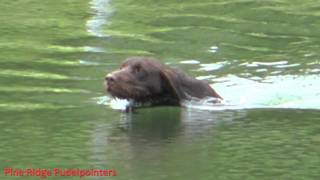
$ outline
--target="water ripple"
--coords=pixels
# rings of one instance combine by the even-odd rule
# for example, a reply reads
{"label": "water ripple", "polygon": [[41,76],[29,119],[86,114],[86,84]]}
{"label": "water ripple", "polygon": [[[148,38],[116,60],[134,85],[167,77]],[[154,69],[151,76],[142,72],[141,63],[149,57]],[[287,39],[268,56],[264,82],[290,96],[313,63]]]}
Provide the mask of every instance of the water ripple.
{"label": "water ripple", "polygon": [[0,92],[32,92],[49,93],[89,93],[89,91],[88,90],[76,89],[62,88],[44,87],[37,87],[31,86],[33,87],[27,86],[17,86],[11,87],[5,86],[7,87],[0,87]]}
{"label": "water ripple", "polygon": [[249,67],[253,67],[266,66],[271,66],[284,65],[288,64],[288,61],[277,61],[275,62],[252,62],[248,63],[248,62],[240,64],[240,65]]}
{"label": "water ripple", "polygon": [[67,105],[57,105],[46,103],[38,103],[20,102],[15,102],[17,103],[12,102],[10,103],[0,103],[0,110],[3,111],[22,111],[31,110],[52,109],[60,109],[71,108],[75,108],[75,106]]}
{"label": "water ripple", "polygon": [[16,70],[4,69],[0,69],[0,75],[5,76],[10,76],[27,77],[41,79],[52,79],[61,80],[70,79],[72,78],[64,75],[63,75],[51,73],[46,72],[42,72],[31,70]]}

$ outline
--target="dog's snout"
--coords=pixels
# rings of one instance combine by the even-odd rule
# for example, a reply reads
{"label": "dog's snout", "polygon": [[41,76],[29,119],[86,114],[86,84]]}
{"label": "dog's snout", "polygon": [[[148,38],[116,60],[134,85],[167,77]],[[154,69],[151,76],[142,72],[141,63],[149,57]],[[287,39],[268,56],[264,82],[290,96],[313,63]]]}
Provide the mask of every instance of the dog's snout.
{"label": "dog's snout", "polygon": [[116,76],[112,73],[110,74],[108,74],[105,78],[105,80],[108,86],[110,86],[115,83],[116,79]]}
{"label": "dog's snout", "polygon": [[115,81],[115,79],[114,75],[110,74],[108,74],[105,78],[105,80],[109,83],[111,83]]}

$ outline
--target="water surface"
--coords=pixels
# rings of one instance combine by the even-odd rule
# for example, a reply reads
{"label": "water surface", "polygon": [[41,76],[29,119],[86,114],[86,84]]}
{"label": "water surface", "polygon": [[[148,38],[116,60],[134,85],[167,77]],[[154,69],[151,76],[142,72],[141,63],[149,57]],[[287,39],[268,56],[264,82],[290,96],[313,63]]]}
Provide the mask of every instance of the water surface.
{"label": "water surface", "polygon": [[[320,63],[319,58],[320,43],[319,38],[319,4],[316,0],[300,1],[279,0],[263,1],[244,0],[192,1],[108,0],[59,0],[47,2],[36,0],[12,1],[4,0],[0,9],[1,20],[0,35],[0,161],[1,179],[13,179],[2,175],[3,167],[26,168],[79,168],[114,169],[118,172],[116,179],[318,179],[320,163],[319,145],[320,141],[319,108],[320,89],[319,82]],[[184,107],[167,107],[143,108],[134,113],[123,113],[117,109],[123,107],[123,102],[112,101],[105,93],[102,82],[105,74],[118,68],[124,58],[137,55],[156,57],[170,66],[181,69],[194,77],[208,81],[225,99],[225,106],[213,106],[205,103],[187,102]],[[80,179],[77,177],[60,177],[60,179]],[[100,179],[98,176],[87,179]]]}

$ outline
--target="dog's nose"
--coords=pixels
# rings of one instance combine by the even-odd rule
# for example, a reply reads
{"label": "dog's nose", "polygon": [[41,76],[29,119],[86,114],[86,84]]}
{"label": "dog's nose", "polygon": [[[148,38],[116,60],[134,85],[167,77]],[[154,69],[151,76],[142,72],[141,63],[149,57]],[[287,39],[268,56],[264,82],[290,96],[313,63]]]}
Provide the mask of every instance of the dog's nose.
{"label": "dog's nose", "polygon": [[108,82],[106,83],[111,83],[115,81],[115,77],[111,74],[108,74],[105,78],[105,80]]}

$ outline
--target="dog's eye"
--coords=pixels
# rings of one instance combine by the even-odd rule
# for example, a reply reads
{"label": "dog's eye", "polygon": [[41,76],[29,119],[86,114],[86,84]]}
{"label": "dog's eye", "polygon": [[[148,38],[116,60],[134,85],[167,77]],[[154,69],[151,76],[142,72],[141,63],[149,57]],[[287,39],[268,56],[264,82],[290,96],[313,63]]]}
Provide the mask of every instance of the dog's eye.
{"label": "dog's eye", "polygon": [[133,69],[134,73],[136,73],[140,72],[141,68],[141,66],[139,65],[136,66],[135,65]]}
{"label": "dog's eye", "polygon": [[127,67],[127,65],[126,64],[122,64],[119,69],[121,70],[122,69]]}

